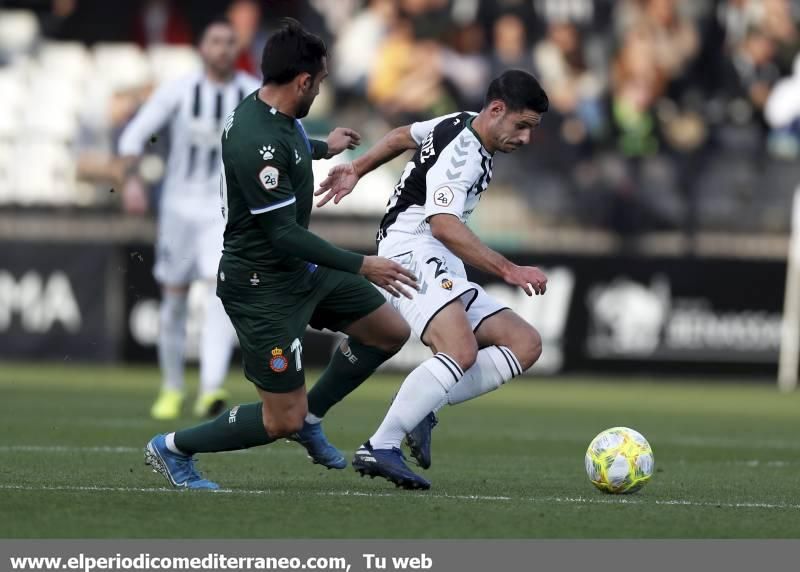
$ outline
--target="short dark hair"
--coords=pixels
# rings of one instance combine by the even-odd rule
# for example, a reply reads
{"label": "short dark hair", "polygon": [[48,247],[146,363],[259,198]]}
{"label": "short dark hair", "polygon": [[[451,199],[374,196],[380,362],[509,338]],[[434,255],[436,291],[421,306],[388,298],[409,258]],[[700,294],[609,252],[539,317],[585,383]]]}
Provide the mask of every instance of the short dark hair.
{"label": "short dark hair", "polygon": [[233,28],[231,21],[224,15],[218,14],[213,17],[207,22],[202,31],[199,38],[201,41],[205,35],[210,28],[217,25],[221,25]]}
{"label": "short dark hair", "polygon": [[306,30],[295,20],[286,17],[283,22],[283,26],[269,38],[263,50],[261,68],[264,84],[285,84],[293,80],[301,73],[308,73],[313,77],[323,68],[322,59],[327,56],[327,49],[322,39]]}
{"label": "short dark hair", "polygon": [[536,78],[531,74],[522,70],[510,70],[505,72],[491,82],[486,93],[485,105],[488,106],[491,101],[500,100],[505,103],[509,111],[516,112],[526,109],[541,113],[547,112],[549,105],[548,97]]}

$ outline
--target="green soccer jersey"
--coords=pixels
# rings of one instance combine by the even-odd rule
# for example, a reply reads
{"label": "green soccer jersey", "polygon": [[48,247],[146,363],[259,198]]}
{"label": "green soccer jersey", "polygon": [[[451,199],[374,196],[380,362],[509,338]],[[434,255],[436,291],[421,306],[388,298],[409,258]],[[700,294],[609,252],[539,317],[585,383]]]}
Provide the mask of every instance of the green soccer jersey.
{"label": "green soccer jersey", "polygon": [[[311,160],[325,156],[328,147],[325,143],[308,139],[299,121],[278,111],[259,98],[256,91],[243,100],[227,118],[222,136],[222,152],[223,166],[221,180],[222,211],[226,221],[223,257],[245,263],[250,269],[268,272],[292,272],[305,268],[313,256],[298,257],[298,248],[291,248],[291,242],[282,241],[287,232],[275,231],[275,227],[288,229],[299,226],[306,237],[313,200],[314,185]],[[350,259],[350,268],[357,268],[355,259]],[[268,213],[268,218],[257,218]]]}

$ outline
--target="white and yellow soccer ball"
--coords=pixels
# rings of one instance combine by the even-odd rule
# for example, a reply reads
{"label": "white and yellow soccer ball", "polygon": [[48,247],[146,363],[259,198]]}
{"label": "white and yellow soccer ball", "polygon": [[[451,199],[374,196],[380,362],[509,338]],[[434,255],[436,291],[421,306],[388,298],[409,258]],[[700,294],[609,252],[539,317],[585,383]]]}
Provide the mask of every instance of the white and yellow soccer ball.
{"label": "white and yellow soccer ball", "polygon": [[642,488],[650,479],[654,470],[654,456],[648,441],[637,431],[624,427],[615,427],[606,430],[597,435],[590,444],[585,455],[585,469],[590,480],[600,490],[608,493],[619,494],[633,493]]}

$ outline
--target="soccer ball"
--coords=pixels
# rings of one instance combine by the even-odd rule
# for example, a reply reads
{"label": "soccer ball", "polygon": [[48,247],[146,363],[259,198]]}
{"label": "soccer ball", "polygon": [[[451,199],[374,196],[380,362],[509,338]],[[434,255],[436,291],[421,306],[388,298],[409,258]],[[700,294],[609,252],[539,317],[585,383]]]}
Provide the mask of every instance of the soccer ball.
{"label": "soccer ball", "polygon": [[644,436],[632,429],[624,427],[615,427],[606,430],[597,435],[590,444],[585,455],[585,469],[590,480],[599,489],[607,493],[622,494],[632,493],[642,488],[651,478],[654,468],[654,459],[652,450]]}

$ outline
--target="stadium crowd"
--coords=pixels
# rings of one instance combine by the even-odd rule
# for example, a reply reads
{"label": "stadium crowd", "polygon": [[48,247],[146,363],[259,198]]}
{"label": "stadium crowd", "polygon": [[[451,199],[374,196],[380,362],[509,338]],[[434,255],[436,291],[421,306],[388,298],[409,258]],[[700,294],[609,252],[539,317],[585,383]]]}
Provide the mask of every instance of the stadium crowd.
{"label": "stadium crowd", "polygon": [[[500,193],[517,193],[536,224],[610,229],[625,234],[654,230],[722,230],[736,232],[787,232],[792,193],[800,181],[800,2],[793,0],[325,0],[144,1],[54,0],[50,2],[0,2],[0,89],[4,103],[0,115],[0,193],[5,204],[76,203],[110,208],[114,201],[101,191],[120,176],[108,160],[116,136],[155,85],[197,64],[191,45],[211,16],[225,12],[241,40],[240,68],[257,74],[261,48],[281,17],[292,16],[326,39],[331,50],[331,78],[307,125],[320,133],[333,124],[356,126],[373,141],[391,126],[463,109],[479,110],[487,81],[506,68],[523,68],[537,73],[549,95],[551,106],[533,144],[516,153],[497,158],[493,187]],[[45,174],[13,175],[26,162],[42,164],[46,145],[53,167]],[[147,180],[159,179],[159,164],[142,164]],[[169,143],[161,137],[153,141],[153,152]],[[45,110],[36,106],[53,100],[63,100]]]}

